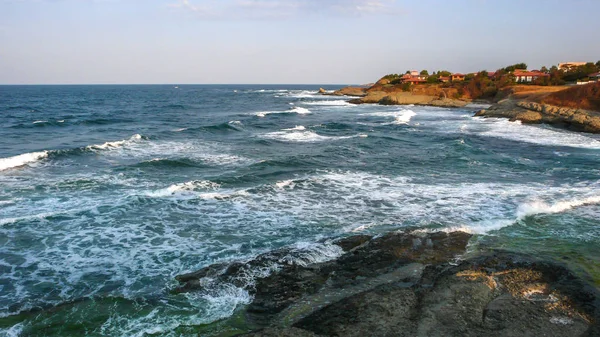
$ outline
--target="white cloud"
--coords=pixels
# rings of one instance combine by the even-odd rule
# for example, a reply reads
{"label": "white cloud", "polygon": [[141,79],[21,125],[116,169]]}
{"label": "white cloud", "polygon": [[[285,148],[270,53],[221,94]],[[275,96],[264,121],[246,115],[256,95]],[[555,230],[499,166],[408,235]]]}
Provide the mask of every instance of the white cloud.
{"label": "white cloud", "polygon": [[397,14],[401,12],[395,5],[395,0],[271,0],[223,0],[219,1],[211,0],[178,0],[178,2],[170,4],[169,7],[182,10],[186,10],[203,19],[233,20],[240,19],[282,19],[294,17],[301,15],[325,15],[348,16],[362,16],[380,14]]}

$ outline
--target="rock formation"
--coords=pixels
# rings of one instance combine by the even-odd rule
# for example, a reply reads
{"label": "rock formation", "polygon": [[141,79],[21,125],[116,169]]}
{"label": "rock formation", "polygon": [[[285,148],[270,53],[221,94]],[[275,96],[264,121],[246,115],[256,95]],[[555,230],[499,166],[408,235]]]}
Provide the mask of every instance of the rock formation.
{"label": "rock formation", "polygon": [[[305,265],[288,264],[246,288],[254,295],[254,301],[244,310],[243,317],[256,330],[244,336],[600,336],[598,323],[600,298],[596,289],[577,277],[561,264],[503,251],[495,251],[467,257],[465,251],[471,235],[461,232],[418,233],[406,231],[391,233],[374,238],[364,235],[350,237],[334,242],[345,252],[335,260]],[[178,278],[182,285],[179,291],[196,291],[205,277],[235,280],[245,271],[236,263],[228,265],[218,265]],[[252,262],[256,266],[290,253],[283,250],[268,256],[263,254]]]}

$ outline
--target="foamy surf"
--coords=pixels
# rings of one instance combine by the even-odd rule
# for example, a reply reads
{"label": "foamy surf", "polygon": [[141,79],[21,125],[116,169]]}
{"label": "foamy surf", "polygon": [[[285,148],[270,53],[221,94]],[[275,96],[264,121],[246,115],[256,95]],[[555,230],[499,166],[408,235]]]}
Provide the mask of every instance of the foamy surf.
{"label": "foamy surf", "polygon": [[[524,125],[519,121],[513,122],[503,119],[486,119],[479,117],[474,117],[474,120],[480,122],[485,129],[479,132],[481,135],[486,136],[548,146],[560,146],[590,149],[600,149],[600,141],[594,137],[583,134],[560,130],[546,126],[528,125]],[[478,133],[478,131],[469,129],[469,132]]]}
{"label": "foamy surf", "polygon": [[338,137],[330,136],[326,136],[320,135],[312,131],[297,131],[299,130],[289,131],[273,132],[261,135],[261,137],[268,139],[283,141],[292,142],[318,142],[330,140],[337,140],[353,138],[356,136],[342,136]]}
{"label": "foamy surf", "polygon": [[363,116],[388,117],[394,118],[393,122],[382,123],[378,125],[398,125],[407,124],[411,121],[412,117],[416,116],[416,113],[413,111],[408,109],[404,109],[399,111],[375,112],[371,113],[361,114]]}
{"label": "foamy surf", "polygon": [[303,131],[307,129],[303,126],[295,126],[294,128],[290,128],[284,129],[282,130],[289,131]]}
{"label": "foamy surf", "polygon": [[177,195],[194,197],[197,195],[195,192],[203,190],[215,190],[219,189],[221,185],[217,183],[209,181],[203,180],[196,180],[183,183],[175,184],[171,185],[167,188],[154,191],[147,192],[147,195],[151,197],[165,197]]}
{"label": "foamy surf", "polygon": [[296,107],[289,111],[299,114],[311,114],[311,111],[308,109],[301,107]]}
{"label": "foamy surf", "polygon": [[41,151],[37,152],[27,153],[11,157],[5,158],[0,158],[0,171],[2,171],[27,165],[44,159],[48,157],[48,151]]}
{"label": "foamy surf", "polygon": [[258,117],[263,118],[267,116],[267,115],[276,114],[285,114],[294,113],[302,115],[307,114],[311,114],[311,110],[301,107],[294,107],[289,110],[285,111],[264,111],[253,113]]}
{"label": "foamy surf", "polygon": [[560,201],[552,203],[547,203],[543,201],[533,201],[522,204],[518,207],[517,214],[517,218],[520,220],[526,217],[541,214],[550,214],[561,213],[577,207],[596,204],[600,204],[600,196],[593,196],[585,198]]}
{"label": "foamy surf", "polygon": [[108,142],[98,145],[90,145],[85,148],[88,150],[94,151],[99,150],[107,150],[120,148],[126,146],[130,144],[133,144],[141,141],[143,138],[140,134],[136,134],[134,135],[128,139],[118,141]]}
{"label": "foamy surf", "polygon": [[301,103],[307,105],[324,106],[349,106],[354,105],[344,100],[322,100],[320,101],[311,101],[303,102]]}

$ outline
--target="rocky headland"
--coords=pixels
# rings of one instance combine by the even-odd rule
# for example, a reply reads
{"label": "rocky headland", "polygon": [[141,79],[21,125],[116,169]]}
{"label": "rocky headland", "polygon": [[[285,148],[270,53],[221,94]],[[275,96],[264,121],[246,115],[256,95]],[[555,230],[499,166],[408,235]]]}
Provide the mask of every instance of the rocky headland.
{"label": "rocky headland", "polygon": [[578,131],[594,133],[600,133],[600,82],[574,86],[553,86],[515,85],[499,91],[494,97],[488,100],[475,100],[467,95],[462,94],[459,88],[445,86],[441,84],[421,84],[408,87],[397,84],[391,84],[387,79],[382,79],[370,87],[346,87],[331,93],[327,92],[321,92],[326,95],[345,96],[351,96],[350,103],[359,104],[406,105],[412,104],[445,107],[464,107],[472,103],[490,103],[490,108],[477,111],[475,116],[507,118],[513,121],[520,121],[524,123],[545,123]]}
{"label": "rocky headland", "polygon": [[[253,301],[231,318],[220,323],[217,330],[199,332],[204,335],[285,336],[600,336],[600,298],[597,289],[559,263],[530,256],[505,251],[469,250],[472,235],[462,232],[438,232],[400,231],[378,236],[359,235],[333,241],[339,252],[338,257],[323,262],[303,263],[291,258],[292,251],[284,249],[261,255],[250,261],[213,265],[193,273],[177,276],[181,286],[173,291],[178,293],[201,291],[215,282],[226,283],[245,288],[253,295]],[[249,270],[268,270],[274,263],[279,266],[249,282]]]}
{"label": "rocky headland", "polygon": [[410,104],[449,107],[462,107],[470,103],[472,99],[454,99],[458,94],[456,89],[452,88],[443,88],[442,86],[433,84],[414,86],[409,90],[399,85],[392,85],[387,81],[382,79],[375,84],[369,87],[345,87],[327,95],[342,96],[354,96],[349,102],[355,104],[371,104],[394,105],[406,105]]}

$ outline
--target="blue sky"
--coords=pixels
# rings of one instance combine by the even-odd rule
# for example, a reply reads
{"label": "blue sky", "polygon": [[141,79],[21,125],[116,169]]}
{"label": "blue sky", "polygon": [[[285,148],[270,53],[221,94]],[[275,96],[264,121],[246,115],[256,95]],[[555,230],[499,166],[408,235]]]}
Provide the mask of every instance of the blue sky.
{"label": "blue sky", "polygon": [[418,0],[63,0],[0,0],[0,84],[163,83],[330,83],[348,84],[372,82],[384,74],[412,69],[447,70],[462,72],[496,69],[507,64],[526,62],[533,68],[565,61],[600,61],[600,0]]}

